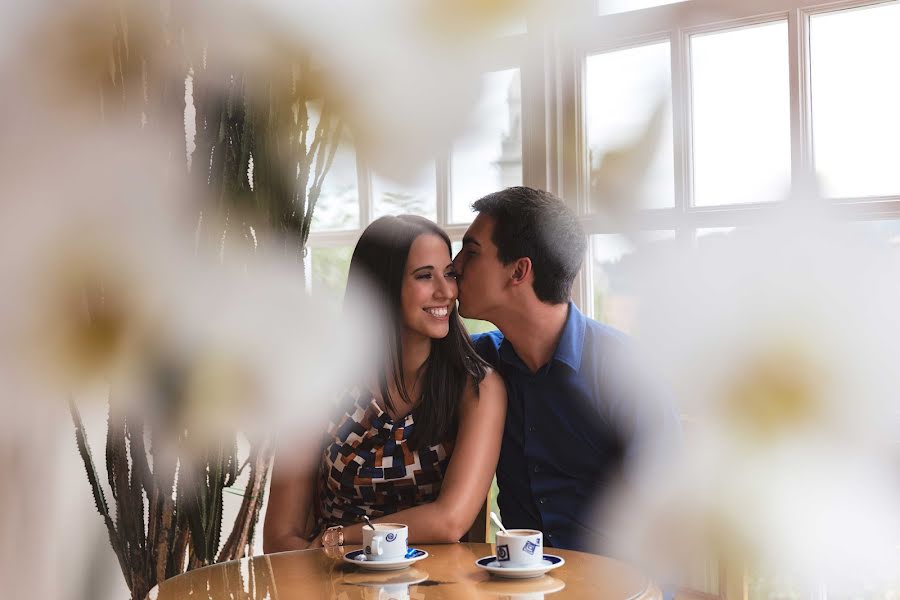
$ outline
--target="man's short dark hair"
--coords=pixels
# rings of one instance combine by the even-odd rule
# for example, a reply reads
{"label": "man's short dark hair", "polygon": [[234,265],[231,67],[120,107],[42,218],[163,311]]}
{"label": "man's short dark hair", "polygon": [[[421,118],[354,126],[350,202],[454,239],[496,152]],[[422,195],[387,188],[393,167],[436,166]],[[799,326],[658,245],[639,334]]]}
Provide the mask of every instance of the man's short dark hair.
{"label": "man's short dark hair", "polygon": [[532,261],[534,276],[534,291],[541,301],[552,304],[559,304],[569,301],[572,284],[582,264],[587,245],[586,235],[576,215],[560,198],[546,191],[521,186],[513,187],[487,195],[473,203],[473,210],[491,217],[495,223],[492,239],[498,250],[498,258],[505,266],[522,257],[528,257]]}

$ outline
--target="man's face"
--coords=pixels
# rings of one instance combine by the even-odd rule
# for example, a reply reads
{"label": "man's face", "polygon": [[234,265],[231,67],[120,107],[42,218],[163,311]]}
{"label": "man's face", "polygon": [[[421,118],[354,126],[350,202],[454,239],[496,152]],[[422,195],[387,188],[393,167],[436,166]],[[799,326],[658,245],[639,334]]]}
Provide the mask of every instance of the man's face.
{"label": "man's face", "polygon": [[468,229],[463,239],[463,247],[454,259],[454,266],[458,276],[459,294],[459,314],[468,318],[490,320],[497,309],[504,305],[504,292],[510,269],[502,264],[497,255],[497,248],[492,241],[494,226],[494,219],[484,214],[479,214]]}

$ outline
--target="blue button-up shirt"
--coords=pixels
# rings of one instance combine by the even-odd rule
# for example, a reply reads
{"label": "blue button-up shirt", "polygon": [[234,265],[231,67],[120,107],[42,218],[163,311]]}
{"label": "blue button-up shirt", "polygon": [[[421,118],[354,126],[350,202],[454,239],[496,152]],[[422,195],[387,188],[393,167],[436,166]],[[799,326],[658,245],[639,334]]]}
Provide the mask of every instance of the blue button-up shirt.
{"label": "blue button-up shirt", "polygon": [[598,518],[605,491],[618,483],[630,458],[635,458],[648,436],[679,434],[677,414],[671,404],[642,402],[650,387],[636,370],[627,335],[588,318],[570,302],[566,324],[552,359],[537,372],[532,374],[499,330],[472,336],[477,351],[505,378],[508,396],[508,409],[497,472],[499,508],[505,527],[542,529],[547,546],[594,551],[607,546]]}

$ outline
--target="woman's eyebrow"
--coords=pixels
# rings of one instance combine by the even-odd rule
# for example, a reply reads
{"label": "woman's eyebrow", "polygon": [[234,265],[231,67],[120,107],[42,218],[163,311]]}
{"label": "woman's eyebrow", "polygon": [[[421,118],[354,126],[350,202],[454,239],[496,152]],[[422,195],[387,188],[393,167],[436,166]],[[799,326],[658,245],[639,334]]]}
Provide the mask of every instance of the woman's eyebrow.
{"label": "woman's eyebrow", "polygon": [[432,270],[435,268],[431,265],[424,265],[426,266],[422,266],[415,269],[413,269],[412,273],[415,273],[422,270]]}

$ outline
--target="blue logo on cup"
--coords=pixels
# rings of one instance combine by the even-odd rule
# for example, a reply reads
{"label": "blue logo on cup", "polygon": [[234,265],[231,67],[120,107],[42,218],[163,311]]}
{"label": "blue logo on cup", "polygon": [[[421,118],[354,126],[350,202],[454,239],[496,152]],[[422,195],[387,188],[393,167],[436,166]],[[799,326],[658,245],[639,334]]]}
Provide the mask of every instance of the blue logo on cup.
{"label": "blue logo on cup", "polygon": [[509,554],[509,550],[507,545],[498,545],[496,549],[496,554],[498,562],[506,561],[510,560]]}
{"label": "blue logo on cup", "polygon": [[397,539],[397,535],[394,533],[388,533],[385,537],[386,542],[392,542]]}
{"label": "blue logo on cup", "polygon": [[366,546],[365,549],[365,553],[366,555],[370,555],[371,554],[371,550],[370,546]]}
{"label": "blue logo on cup", "polygon": [[527,541],[522,549],[526,552],[532,556],[537,548],[537,545],[531,541]]}

